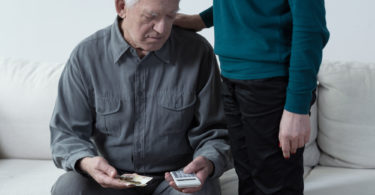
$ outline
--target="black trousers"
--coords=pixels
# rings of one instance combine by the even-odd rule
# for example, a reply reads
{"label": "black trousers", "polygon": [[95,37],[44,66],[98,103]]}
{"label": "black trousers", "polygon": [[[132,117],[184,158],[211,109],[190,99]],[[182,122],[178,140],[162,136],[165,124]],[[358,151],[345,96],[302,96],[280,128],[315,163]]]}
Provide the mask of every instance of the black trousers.
{"label": "black trousers", "polygon": [[[303,178],[303,148],[298,149],[296,154],[291,155],[290,159],[284,159],[282,152],[278,145],[278,141],[279,126],[284,108],[286,96],[286,90],[288,83],[288,77],[274,77],[274,78],[247,80],[236,80],[223,78],[223,87],[222,92],[223,96],[225,113],[229,131],[231,148],[234,159],[234,164],[239,180],[239,195],[299,195],[303,194],[304,187]],[[315,92],[314,90],[313,101],[315,101]]]}

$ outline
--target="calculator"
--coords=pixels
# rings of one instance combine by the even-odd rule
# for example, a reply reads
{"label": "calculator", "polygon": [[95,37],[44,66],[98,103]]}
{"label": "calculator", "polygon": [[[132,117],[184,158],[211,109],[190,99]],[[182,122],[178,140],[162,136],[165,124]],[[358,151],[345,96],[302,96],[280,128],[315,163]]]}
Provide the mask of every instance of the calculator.
{"label": "calculator", "polygon": [[182,188],[197,187],[201,185],[201,183],[199,179],[197,178],[195,174],[187,174],[185,173],[181,170],[177,171],[172,171],[171,174],[177,187]]}

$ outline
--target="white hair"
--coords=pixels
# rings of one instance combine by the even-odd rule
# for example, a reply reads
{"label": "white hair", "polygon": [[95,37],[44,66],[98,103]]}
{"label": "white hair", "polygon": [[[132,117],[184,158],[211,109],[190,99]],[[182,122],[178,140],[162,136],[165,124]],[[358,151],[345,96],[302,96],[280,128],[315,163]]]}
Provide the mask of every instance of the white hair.
{"label": "white hair", "polygon": [[[125,6],[129,8],[133,6],[134,5],[140,1],[138,0],[124,0]],[[181,0],[177,0],[179,1]]]}
{"label": "white hair", "polygon": [[136,4],[136,2],[137,4],[139,0],[124,0],[125,4],[125,6],[129,8]]}

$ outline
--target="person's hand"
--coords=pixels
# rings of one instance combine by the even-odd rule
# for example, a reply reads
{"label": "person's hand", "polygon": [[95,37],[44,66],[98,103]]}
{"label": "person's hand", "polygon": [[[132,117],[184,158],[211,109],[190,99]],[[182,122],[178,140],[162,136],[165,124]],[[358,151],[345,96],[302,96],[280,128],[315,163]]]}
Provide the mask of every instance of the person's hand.
{"label": "person's hand", "polygon": [[280,124],[279,136],[280,146],[282,149],[284,158],[289,159],[291,154],[295,154],[298,148],[304,147],[305,144],[309,141],[311,128],[310,127],[310,120],[309,115],[305,114],[298,114],[294,113],[284,110],[282,116]]}
{"label": "person's hand", "polygon": [[87,173],[98,183],[103,187],[106,188],[123,189],[133,187],[126,184],[118,179],[114,179],[117,174],[117,173],[116,169],[110,165],[108,163],[103,157],[86,157],[80,160],[78,165],[81,170]]}
{"label": "person's hand", "polygon": [[170,173],[165,173],[165,177],[166,181],[168,181],[170,186],[179,191],[185,193],[193,193],[198,191],[201,190],[208,176],[213,172],[214,168],[213,163],[209,160],[203,156],[199,156],[196,158],[184,168],[184,172],[189,174],[191,173],[195,173],[201,183],[201,185],[197,187],[188,188],[184,188],[182,189],[177,187]]}
{"label": "person's hand", "polygon": [[190,15],[178,13],[176,16],[174,23],[174,25],[187,29],[191,29],[195,31],[199,31],[206,27],[200,15]]}

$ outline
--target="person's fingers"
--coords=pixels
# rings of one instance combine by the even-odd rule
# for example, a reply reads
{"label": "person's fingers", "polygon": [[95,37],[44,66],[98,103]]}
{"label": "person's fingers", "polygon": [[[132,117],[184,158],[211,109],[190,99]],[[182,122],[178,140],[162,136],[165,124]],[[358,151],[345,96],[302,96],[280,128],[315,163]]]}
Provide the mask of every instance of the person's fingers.
{"label": "person's fingers", "polygon": [[115,177],[117,174],[116,168],[115,170],[113,167],[109,167],[106,169],[106,173],[109,177],[114,178],[115,178]]}
{"label": "person's fingers", "polygon": [[172,181],[173,181],[173,179],[170,173],[168,172],[166,172],[165,175],[165,180],[169,182]]}
{"label": "person's fingers", "polygon": [[285,159],[289,159],[290,157],[290,141],[288,140],[280,140],[280,142],[282,149],[283,155]]}
{"label": "person's fingers", "polygon": [[297,150],[299,142],[298,138],[296,138],[292,140],[291,139],[290,144],[291,145],[290,152],[291,154],[295,154]]}
{"label": "person's fingers", "polygon": [[182,193],[182,189],[178,188],[174,181],[172,176],[171,176],[169,172],[165,173],[165,178],[169,185],[173,188],[178,191],[181,191]]}
{"label": "person's fingers", "polygon": [[165,179],[171,187],[172,187],[176,190],[184,193],[193,193],[199,191],[202,187],[202,185],[198,187],[190,188],[178,188],[173,179],[173,178],[169,172],[168,172],[166,173],[165,174]]}
{"label": "person's fingers", "polygon": [[182,189],[182,192],[185,193],[194,193],[200,191],[202,188],[202,186],[198,186],[200,187],[188,188]]}
{"label": "person's fingers", "polygon": [[305,137],[303,138],[301,138],[297,141],[299,141],[298,146],[298,148],[300,148],[304,147],[307,142],[306,141]]}
{"label": "person's fingers", "polygon": [[207,169],[203,169],[199,170],[197,173],[196,171],[196,175],[201,182],[204,181],[205,181],[205,180],[208,176],[209,174]]}
{"label": "person's fingers", "polygon": [[197,178],[200,180],[201,184],[200,186],[187,188],[182,189],[182,192],[185,193],[194,193],[201,190],[204,184],[206,179],[208,176],[208,171],[206,169],[203,169],[199,170],[196,174]]}
{"label": "person's fingers", "polygon": [[97,171],[94,176],[94,178],[102,187],[107,188],[110,186],[110,177],[103,172],[99,171]]}
{"label": "person's fingers", "polygon": [[124,182],[119,179],[113,178],[108,176],[106,173],[102,172],[103,173],[98,173],[96,178],[94,178],[101,186],[105,188],[122,189],[134,187],[134,185],[130,184]]}
{"label": "person's fingers", "polygon": [[183,170],[185,173],[195,173],[197,172],[204,167],[204,160],[202,158],[198,157],[196,158],[186,166]]}
{"label": "person's fingers", "polygon": [[117,174],[117,173],[116,169],[110,165],[108,163],[104,158],[100,157],[95,157],[93,158],[92,158],[90,163],[93,168],[89,170],[91,170],[89,174],[94,178],[94,180],[98,182],[102,187],[107,188],[123,189],[125,188],[132,187],[134,186],[130,186],[124,182],[123,182],[118,179],[114,179]]}
{"label": "person's fingers", "polygon": [[117,172],[115,168],[110,165],[105,161],[101,163],[100,164],[98,167],[99,170],[103,172],[110,177],[113,178],[117,175]]}
{"label": "person's fingers", "polygon": [[118,189],[122,189],[135,187],[136,186],[128,183],[126,183],[118,179],[113,179],[112,177],[109,181],[109,184],[107,184],[111,187],[110,188]]}

